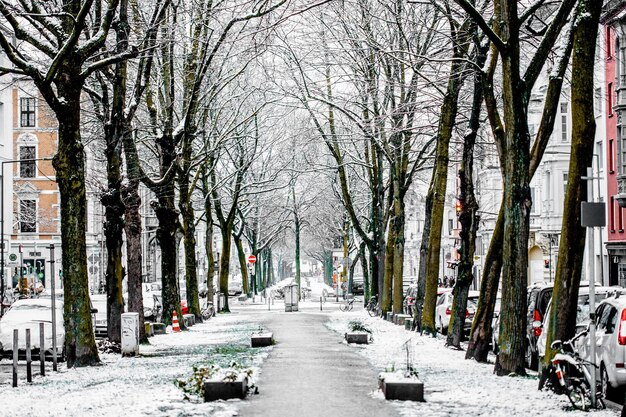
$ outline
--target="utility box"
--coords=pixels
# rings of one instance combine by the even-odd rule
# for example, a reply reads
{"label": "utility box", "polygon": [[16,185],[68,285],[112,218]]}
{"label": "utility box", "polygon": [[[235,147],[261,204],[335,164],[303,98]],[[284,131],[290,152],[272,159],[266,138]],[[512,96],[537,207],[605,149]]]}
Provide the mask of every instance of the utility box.
{"label": "utility box", "polygon": [[296,283],[284,286],[284,291],[285,311],[288,312],[298,311],[299,293],[299,287]]}
{"label": "utility box", "polygon": [[135,312],[121,314],[121,348],[122,356],[136,356],[139,352],[139,314]]}

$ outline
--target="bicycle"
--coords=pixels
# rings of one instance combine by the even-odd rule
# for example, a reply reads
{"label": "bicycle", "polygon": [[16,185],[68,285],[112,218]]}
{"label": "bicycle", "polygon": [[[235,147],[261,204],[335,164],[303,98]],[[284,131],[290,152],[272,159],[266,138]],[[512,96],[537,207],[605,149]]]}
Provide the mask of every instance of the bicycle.
{"label": "bicycle", "polygon": [[371,317],[377,316],[378,314],[379,308],[377,295],[371,297],[366,306],[366,309]]}
{"label": "bicycle", "polygon": [[205,297],[203,304],[201,308],[201,315],[203,320],[207,320],[215,315],[215,311],[212,302],[208,302],[208,301]]}
{"label": "bicycle", "polygon": [[354,299],[354,297],[346,297],[344,302],[339,306],[340,310],[344,312],[351,311],[353,307]]}
{"label": "bicycle", "polygon": [[[559,390],[553,388],[555,392],[564,391],[567,395],[574,408],[584,411],[589,411],[591,404],[591,375],[588,369],[588,366],[598,367],[595,363],[582,359],[574,347],[574,342],[581,337],[587,335],[588,331],[584,330],[569,340],[564,342],[557,340],[552,343],[551,348],[559,351],[552,360],[554,378],[558,381]],[[596,389],[596,408],[603,409],[606,407],[603,400],[604,397],[601,389]]]}

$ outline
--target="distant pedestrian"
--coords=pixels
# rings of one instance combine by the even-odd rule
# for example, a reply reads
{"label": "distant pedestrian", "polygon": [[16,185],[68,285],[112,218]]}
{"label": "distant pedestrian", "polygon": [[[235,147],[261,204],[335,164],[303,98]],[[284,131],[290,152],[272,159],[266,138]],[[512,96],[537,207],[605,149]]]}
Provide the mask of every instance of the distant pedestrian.
{"label": "distant pedestrian", "polygon": [[454,277],[450,277],[449,282],[450,287],[454,287],[455,283],[455,279]]}
{"label": "distant pedestrian", "polygon": [[448,278],[447,276],[444,276],[443,282],[443,286],[446,287],[448,287],[449,283]]}

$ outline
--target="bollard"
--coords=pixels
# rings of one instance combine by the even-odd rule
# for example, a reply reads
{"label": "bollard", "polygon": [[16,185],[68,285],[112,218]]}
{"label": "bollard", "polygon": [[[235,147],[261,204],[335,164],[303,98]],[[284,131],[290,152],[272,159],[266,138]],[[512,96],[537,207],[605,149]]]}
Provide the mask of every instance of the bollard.
{"label": "bollard", "polygon": [[320,311],[323,311],[323,307],[322,296],[320,296]]}
{"label": "bollard", "polygon": [[39,353],[40,365],[40,372],[41,376],[45,376],[45,348],[44,327],[44,323],[40,323],[39,325],[40,335],[40,349]]}
{"label": "bollard", "polygon": [[32,367],[31,346],[31,333],[30,329],[26,329],[26,354],[27,376],[27,382],[32,383]]}
{"label": "bollard", "polygon": [[269,298],[267,299],[268,307],[268,311],[272,310],[271,309],[271,302]]}
{"label": "bollard", "polygon": [[18,367],[18,329],[14,329],[13,336],[13,387],[17,387],[18,383],[17,375]]}

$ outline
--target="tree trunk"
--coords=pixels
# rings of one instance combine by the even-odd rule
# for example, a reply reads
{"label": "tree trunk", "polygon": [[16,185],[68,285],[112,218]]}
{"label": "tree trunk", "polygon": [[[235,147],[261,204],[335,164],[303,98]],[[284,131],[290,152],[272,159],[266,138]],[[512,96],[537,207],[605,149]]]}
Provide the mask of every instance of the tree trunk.
{"label": "tree trunk", "polygon": [[362,270],[363,274],[364,292],[364,305],[366,305],[372,295],[371,292],[370,279],[368,271],[368,266],[367,259],[365,255],[366,246],[363,241],[359,246],[360,257]]}
{"label": "tree trunk", "polygon": [[[129,183],[124,188],[125,220],[124,230],[126,237],[127,276],[128,296],[128,312],[135,312],[139,314],[139,323],[140,341],[143,343],[147,342],[147,337],[145,333],[142,278],[142,259],[141,236],[142,226],[140,210],[141,200],[138,191],[139,184],[136,176],[130,175]],[[127,166],[127,172],[132,172]]]}
{"label": "tree trunk", "polygon": [[[460,235],[461,244],[460,249],[460,261],[458,267],[458,273],[453,293],[453,302],[451,319],[447,339],[447,344],[460,349],[464,331],[466,317],[468,293],[474,278],[473,273],[473,262],[475,251],[475,243],[479,220],[477,215],[478,205],[474,192],[473,174],[474,150],[476,139],[480,125],[480,119],[483,95],[483,83],[481,73],[477,71],[474,74],[474,86],[472,108],[468,128],[468,132],[465,136],[464,141],[462,161],[458,176],[460,185],[459,199],[460,209],[458,217],[461,226]],[[486,50],[480,50],[476,67],[482,67],[486,59]]]}
{"label": "tree trunk", "polygon": [[458,106],[458,93],[463,82],[462,65],[461,61],[453,61],[446,94],[441,109],[441,114],[438,128],[436,157],[432,183],[432,210],[426,213],[431,217],[427,251],[425,292],[421,323],[423,331],[432,334],[436,334],[435,309],[439,276],[441,241],[441,233],[443,222],[446,192],[448,164],[449,160],[449,145],[456,118]]}
{"label": "tree trunk", "polygon": [[65,81],[57,83],[58,95],[64,100],[64,104],[55,109],[59,124],[58,131],[58,150],[53,160],[61,201],[62,266],[63,270],[65,346],[68,367],[93,365],[100,362],[93,332],[93,326],[90,306],[86,248],[86,208],[84,150],[81,141],[80,99],[82,84],[72,81],[79,78],[80,63],[69,58],[63,64],[62,73],[66,74]]}
{"label": "tree trunk", "polygon": [[502,257],[504,222],[504,206],[501,205],[487,254],[485,258],[478,305],[474,320],[466,354],[466,359],[474,359],[479,362],[487,362],[493,333],[492,322],[497,296],[502,266]]}
{"label": "tree trunk", "polygon": [[[572,109],[572,126],[571,153],[561,232],[561,241],[565,243],[559,246],[558,262],[555,277],[551,312],[548,318],[549,322],[544,363],[548,365],[556,352],[549,347],[554,340],[569,340],[575,335],[579,286],[582,273],[586,238],[586,228],[581,226],[581,201],[588,201],[587,182],[580,177],[587,176],[587,167],[591,167],[593,162],[594,141],[596,126],[594,116],[594,66],[589,64],[594,62],[595,56],[597,28],[603,3],[591,0],[581,0],[578,7],[579,20],[575,29],[572,63],[571,95]],[[588,276],[589,280],[596,278]]]}
{"label": "tree trunk", "polygon": [[[300,253],[301,249],[300,244],[301,224],[298,215],[294,213],[295,245],[295,281],[299,288],[301,288],[301,255]],[[295,192],[292,188],[292,192],[294,193],[294,203],[295,201]]]}
{"label": "tree trunk", "polygon": [[220,256],[219,285],[220,291],[224,296],[224,305],[221,312],[229,313],[230,311],[229,307],[228,292],[229,271],[232,236],[232,230],[227,227],[222,230],[222,252]]}
{"label": "tree trunk", "polygon": [[172,323],[172,315],[175,310],[180,324],[183,328],[182,312],[180,302],[180,293],[178,281],[177,270],[179,240],[177,236],[178,228],[178,213],[174,204],[174,187],[171,183],[161,187],[157,196],[159,202],[151,202],[158,221],[158,225],[156,235],[161,252],[162,295],[163,299],[163,323],[168,325]]}
{"label": "tree trunk", "polygon": [[237,251],[238,259],[242,276],[243,294],[250,295],[250,289],[248,271],[248,266],[247,262],[246,255],[243,245],[243,241],[239,235],[235,233],[233,236],[235,244]]}
{"label": "tree trunk", "polygon": [[392,226],[393,218],[391,218],[387,230],[387,240],[384,253],[385,257],[384,268],[384,279],[382,289],[383,287],[381,302],[381,309],[384,316],[388,312],[392,311],[392,289],[394,273],[394,253],[396,234],[396,229]]}
{"label": "tree trunk", "polygon": [[[185,261],[185,271],[186,277],[185,281],[186,287],[186,297],[189,313],[194,315],[197,322],[202,322],[202,316],[200,308],[198,286],[197,268],[196,247],[196,243],[195,214],[190,199],[182,197],[182,194],[186,194],[181,186],[181,205],[186,207],[181,211],[183,223],[183,234]],[[188,204],[182,204],[182,201],[188,201]]]}
{"label": "tree trunk", "polygon": [[[504,192],[503,201],[505,217],[504,228],[502,281],[502,309],[500,317],[499,350],[499,358],[496,371],[498,375],[518,374],[525,376],[526,314],[520,314],[527,309],[527,294],[528,244],[531,201],[529,184],[530,140],[528,129],[526,107],[523,96],[519,92],[524,90],[525,86],[519,76],[519,42],[517,31],[512,31],[509,35],[510,48],[501,53],[502,62],[505,135],[506,151],[504,157]],[[516,6],[509,6],[510,12],[516,12]]]}

